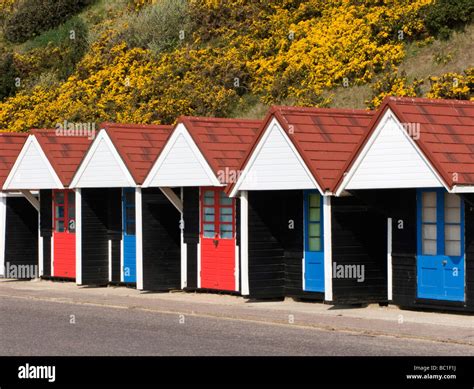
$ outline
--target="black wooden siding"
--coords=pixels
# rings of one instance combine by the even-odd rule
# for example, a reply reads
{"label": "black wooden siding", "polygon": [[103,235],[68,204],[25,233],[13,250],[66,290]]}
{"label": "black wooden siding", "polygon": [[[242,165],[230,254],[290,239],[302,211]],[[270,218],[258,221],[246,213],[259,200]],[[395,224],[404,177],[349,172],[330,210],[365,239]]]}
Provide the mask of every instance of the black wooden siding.
{"label": "black wooden siding", "polygon": [[158,188],[142,189],[143,238],[143,288],[146,290],[162,290],[179,289],[181,285],[180,234],[180,213],[164,195]]}
{"label": "black wooden siding", "polygon": [[395,190],[375,190],[353,191],[353,194],[380,211],[392,218],[392,302],[400,306],[409,308],[418,307],[433,309],[454,310],[463,310],[474,311],[474,196],[470,194],[462,195],[465,200],[465,232],[466,276],[466,303],[452,302],[439,300],[417,299],[417,234],[416,189],[397,189]]}
{"label": "black wooden siding", "polygon": [[331,201],[332,243],[332,264],[349,266],[353,265],[364,266],[364,281],[360,282],[355,278],[335,278],[333,273],[333,302],[338,303],[362,303],[387,301],[387,219],[385,215],[366,205],[356,197],[346,197],[336,198],[332,197]]}
{"label": "black wooden siding", "polygon": [[248,266],[249,288],[249,297],[256,298],[270,298],[283,297],[285,294],[285,268],[284,259],[285,255],[283,246],[280,239],[281,219],[281,203],[278,194],[281,192],[248,191]]}
{"label": "black wooden siding", "polygon": [[199,232],[200,228],[199,223],[200,219],[199,210],[199,188],[193,187],[185,187],[183,190],[183,209],[184,231],[184,242],[187,246],[187,284],[186,289],[191,290],[196,289],[198,285],[198,268],[197,264],[198,260],[198,252],[197,254],[199,239]]}
{"label": "black wooden siding", "polygon": [[[280,238],[284,251],[285,277],[285,295],[288,296],[309,299],[324,300],[324,293],[309,292],[303,291],[303,276],[304,240],[304,210],[303,191],[282,191],[280,200],[283,220],[281,220]],[[291,229],[290,222],[294,223]]]}
{"label": "black wooden siding", "polygon": [[47,277],[51,277],[51,239],[53,231],[52,212],[52,190],[40,190],[40,234],[43,239],[43,276]]}
{"label": "black wooden siding", "polygon": [[6,221],[5,244],[5,262],[14,265],[21,265],[38,266],[38,212],[24,197],[6,197]]}
{"label": "black wooden siding", "polygon": [[303,231],[303,191],[248,191],[249,207],[249,254],[249,292],[251,298],[280,298],[286,296],[301,297],[319,300],[323,299],[323,293],[303,292],[303,258],[304,254]]}
{"label": "black wooden siding", "polygon": [[81,205],[82,211],[82,284],[87,285],[99,285],[108,283],[109,273],[108,254],[109,256],[108,243],[108,193],[107,189],[81,189],[82,199]]}

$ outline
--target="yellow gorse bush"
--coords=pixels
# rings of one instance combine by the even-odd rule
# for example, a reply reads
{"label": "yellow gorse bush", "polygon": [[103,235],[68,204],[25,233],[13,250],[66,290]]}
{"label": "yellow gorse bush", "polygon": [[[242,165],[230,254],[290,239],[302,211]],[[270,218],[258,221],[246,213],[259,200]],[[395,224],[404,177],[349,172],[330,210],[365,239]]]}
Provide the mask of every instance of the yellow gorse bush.
{"label": "yellow gorse bush", "polygon": [[464,71],[464,74],[450,73],[446,73],[439,77],[430,77],[431,88],[426,97],[433,98],[460,99],[467,99],[474,100],[474,67],[470,67]]}
{"label": "yellow gorse bush", "polygon": [[[0,103],[0,129],[19,131],[35,127],[52,126],[64,120],[91,121],[109,120],[142,123],[172,123],[179,114],[228,116],[246,93],[256,95],[265,103],[291,102],[306,105],[323,105],[329,102],[321,97],[322,91],[347,83],[354,85],[370,82],[377,73],[402,60],[404,56],[404,41],[425,34],[420,12],[432,0],[366,0],[303,1],[289,0],[264,1],[236,0],[189,0],[190,11],[196,23],[192,35],[173,50],[155,55],[147,48],[131,48],[116,38],[121,35],[112,27],[95,41],[70,78],[54,87],[37,86],[29,90],[21,90],[14,96]],[[138,9],[152,1],[135,0],[133,4]]]}

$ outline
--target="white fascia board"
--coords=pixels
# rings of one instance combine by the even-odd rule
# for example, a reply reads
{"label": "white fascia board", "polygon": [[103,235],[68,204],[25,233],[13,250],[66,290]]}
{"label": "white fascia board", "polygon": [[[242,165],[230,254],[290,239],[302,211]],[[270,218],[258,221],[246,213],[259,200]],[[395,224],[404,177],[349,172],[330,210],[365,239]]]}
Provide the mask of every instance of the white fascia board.
{"label": "white fascia board", "polygon": [[[157,160],[154,164],[150,172],[143,183],[142,188],[161,186],[159,183],[160,170],[164,163],[167,159],[180,136],[183,136],[195,157],[205,172],[209,180],[208,186],[225,186],[224,184],[220,183],[218,179],[207,161],[197,146],[186,127],[183,123],[179,123],[173,132],[163,149]],[[158,177],[158,183],[154,183],[156,177]],[[198,186],[207,186],[199,184]]]}
{"label": "white fascia board", "polygon": [[[125,163],[116,148],[105,129],[101,129],[98,135],[95,139],[77,171],[76,172],[71,183],[70,188],[81,188],[81,179],[84,174],[88,169],[89,165],[92,160],[97,149],[102,141],[104,141],[111,152],[113,156],[115,161],[119,166],[125,177],[128,183],[128,187],[136,187],[137,185],[134,179],[125,164]],[[103,187],[110,187],[110,184],[106,184],[108,185]]]}
{"label": "white fascia board", "polygon": [[468,185],[458,186],[460,185],[454,185],[453,190],[452,188],[451,193],[474,193],[474,186]]}
{"label": "white fascia board", "polygon": [[[397,127],[401,131],[411,144],[420,157],[421,157],[431,171],[439,182],[441,186],[450,191],[437,171],[419,148],[415,141],[412,138],[404,129],[400,121],[394,113],[389,108],[387,110],[382,118],[377,125],[377,127],[367,142],[362,151],[358,156],[349,171],[345,175],[341,184],[337,189],[335,193],[336,196],[340,196],[345,191],[347,186],[356,172],[357,170],[375,142],[380,133],[390,120],[393,120]],[[373,189],[380,189],[375,187]]]}
{"label": "white fascia board", "polygon": [[60,179],[43,150],[41,146],[38,141],[34,135],[29,135],[6,180],[3,187],[4,190],[38,189],[36,188],[31,188],[15,187],[11,184],[20,167],[27,153],[30,146],[35,147],[37,150],[41,158],[46,165],[50,174],[53,179],[54,183],[54,187],[50,188],[41,188],[44,189],[65,189]]}
{"label": "white fascia board", "polygon": [[264,133],[249,159],[244,169],[239,176],[239,177],[230,194],[230,197],[235,197],[247,174],[251,177],[251,170],[254,163],[255,162],[272,130],[275,126],[280,131],[288,145],[295,154],[314,185],[314,187],[308,188],[303,188],[306,190],[313,189],[317,189],[321,195],[326,195],[323,191],[315,178],[301,156],[293,143],[282,127],[277,119],[274,116],[270,122],[264,130]]}

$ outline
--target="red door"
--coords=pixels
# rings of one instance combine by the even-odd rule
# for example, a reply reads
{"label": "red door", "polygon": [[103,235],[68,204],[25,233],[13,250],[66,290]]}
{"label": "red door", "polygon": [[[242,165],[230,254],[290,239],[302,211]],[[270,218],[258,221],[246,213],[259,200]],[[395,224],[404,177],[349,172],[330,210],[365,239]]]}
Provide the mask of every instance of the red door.
{"label": "red door", "polygon": [[217,188],[202,188],[200,201],[201,207],[201,230],[200,234],[201,248],[201,288],[235,291],[235,252],[236,248],[235,229],[235,201],[224,194],[223,189]]}
{"label": "red door", "polygon": [[53,228],[54,226],[53,241],[54,245],[53,250],[53,263],[54,269],[53,276],[58,277],[70,278],[75,279],[75,258],[76,254],[75,225],[75,192],[68,190],[57,190],[53,192]]}

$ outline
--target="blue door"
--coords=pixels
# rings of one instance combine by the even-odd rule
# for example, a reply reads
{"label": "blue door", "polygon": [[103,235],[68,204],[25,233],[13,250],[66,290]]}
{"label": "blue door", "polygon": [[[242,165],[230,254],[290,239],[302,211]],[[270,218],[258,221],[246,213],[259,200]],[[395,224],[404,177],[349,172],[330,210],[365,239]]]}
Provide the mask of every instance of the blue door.
{"label": "blue door", "polygon": [[315,292],[324,292],[324,252],[323,229],[323,216],[322,197],[319,192],[313,191],[305,191],[304,196],[304,266],[305,290]]}
{"label": "blue door", "polygon": [[123,208],[123,281],[129,283],[136,283],[136,250],[135,215],[135,190],[132,188],[124,188],[122,200]]}
{"label": "blue door", "polygon": [[417,294],[419,298],[454,301],[465,301],[464,240],[464,205],[462,199],[457,195],[448,193],[443,189],[424,189],[417,192],[417,227],[418,233],[417,246]]}

